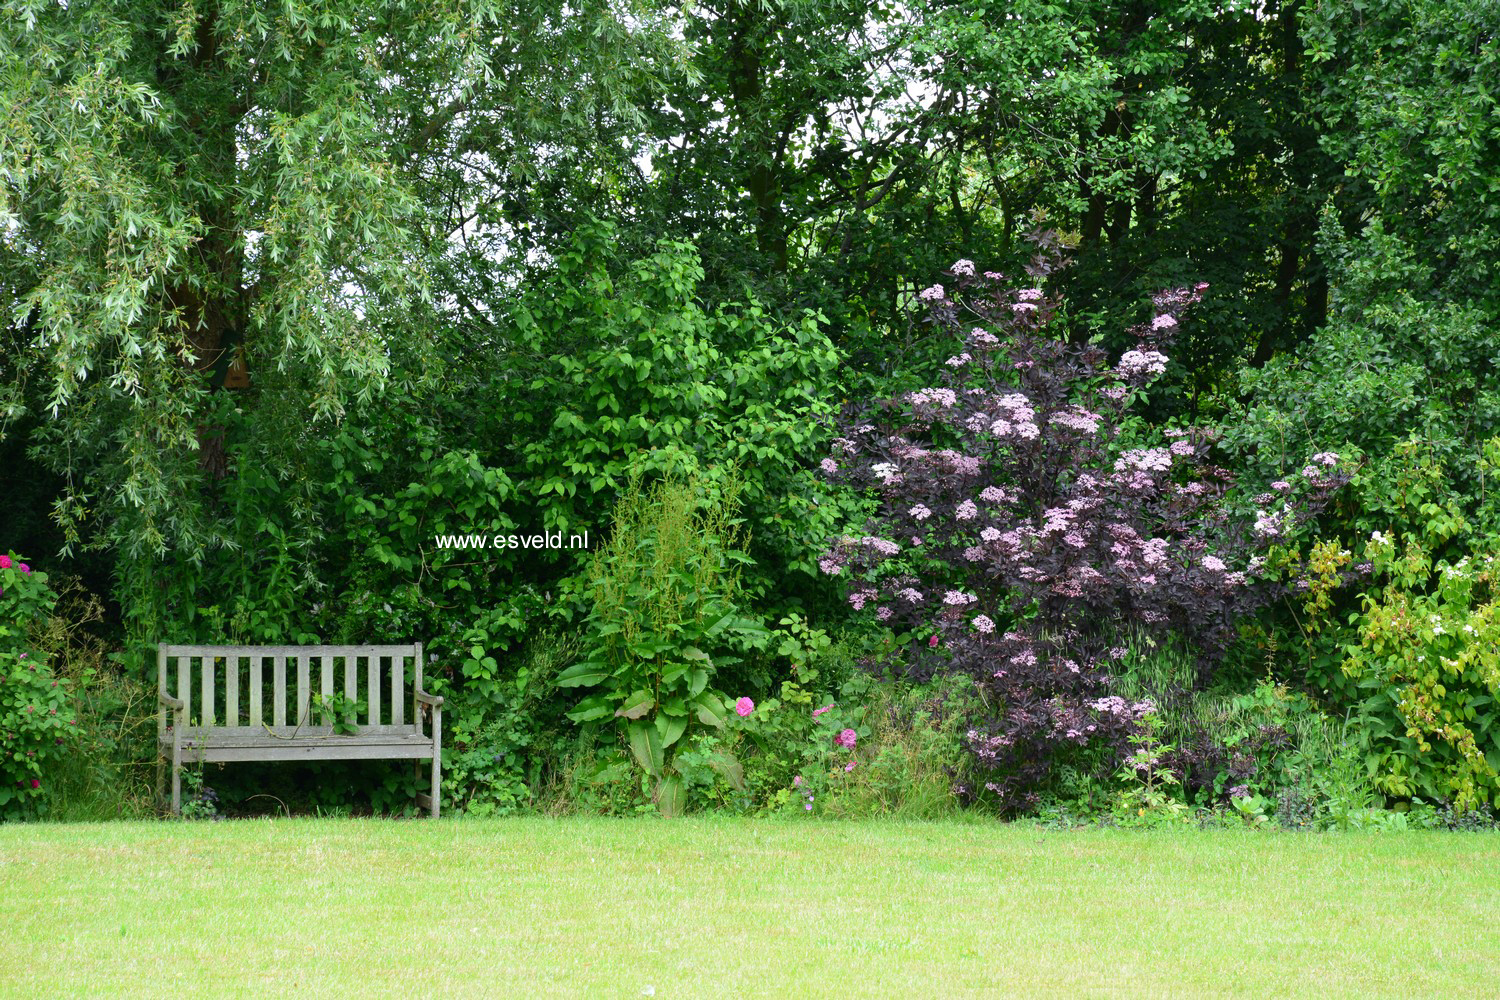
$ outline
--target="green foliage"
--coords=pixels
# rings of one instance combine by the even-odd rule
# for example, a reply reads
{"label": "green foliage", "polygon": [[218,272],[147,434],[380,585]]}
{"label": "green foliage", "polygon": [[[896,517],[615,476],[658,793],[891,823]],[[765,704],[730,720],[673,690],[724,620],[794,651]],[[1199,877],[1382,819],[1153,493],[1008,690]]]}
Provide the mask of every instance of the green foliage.
{"label": "green foliage", "polygon": [[1174,747],[1161,741],[1162,720],[1154,713],[1147,713],[1140,718],[1128,739],[1133,749],[1125,759],[1116,777],[1126,785],[1117,795],[1114,808],[1115,819],[1123,825],[1136,826],[1153,826],[1182,822],[1190,817],[1188,807],[1172,790],[1181,784],[1180,778],[1165,762],[1166,757],[1174,751]]}
{"label": "green foliage", "polygon": [[536,636],[522,655],[513,659],[514,669],[493,668],[493,678],[477,692],[467,669],[462,694],[450,713],[452,722],[445,740],[444,783],[447,805],[474,816],[506,815],[535,808],[567,750],[560,731],[568,726],[561,713],[555,681],[561,667],[573,663],[581,649],[577,638],[548,632]]}
{"label": "green foliage", "polygon": [[12,552],[0,558],[0,819],[11,819],[30,814],[46,794],[45,783],[76,723],[70,706],[69,689],[56,678],[50,664],[40,656],[31,636],[52,612],[58,598],[44,573],[34,572]]}
{"label": "green foliage", "polygon": [[123,667],[100,632],[107,622],[104,605],[77,582],[66,579],[58,588],[58,601],[52,614],[30,633],[42,658],[53,665],[54,673],[69,696],[69,707],[76,723],[58,759],[48,765],[50,774],[44,788],[48,818],[63,821],[92,821],[155,816],[157,809],[154,764],[158,752],[156,726],[157,701],[154,681],[148,684]]}
{"label": "green foliage", "polygon": [[[813,456],[824,453],[828,431],[819,421],[832,410],[824,394],[839,359],[816,314],[806,310],[790,322],[774,316],[760,303],[720,303],[709,310],[696,299],[703,274],[696,250],[685,242],[663,241],[647,256],[630,262],[619,259],[614,227],[600,223],[581,230],[557,257],[554,269],[514,308],[515,369],[502,383],[510,393],[522,390],[530,402],[517,407],[509,433],[518,443],[516,459],[526,495],[544,501],[539,528],[569,533],[599,522],[632,473],[700,478],[710,489],[724,490],[729,469],[737,469],[744,515],[757,527],[752,541],[758,562],[770,561],[783,572],[814,574],[819,531],[831,524],[835,511],[816,502],[822,494],[810,472]],[[781,585],[754,571],[746,584],[754,597],[773,592]]]}
{"label": "green foliage", "polygon": [[1350,626],[1357,626],[1358,641],[1347,644],[1343,669],[1360,690],[1357,723],[1372,751],[1377,786],[1388,795],[1451,801],[1460,812],[1487,800],[1500,807],[1500,654],[1500,622],[1493,590],[1496,546],[1492,541],[1455,563],[1434,562],[1422,541],[1407,534],[1400,540],[1377,533],[1365,550],[1384,586],[1365,595],[1363,616],[1351,615]]}

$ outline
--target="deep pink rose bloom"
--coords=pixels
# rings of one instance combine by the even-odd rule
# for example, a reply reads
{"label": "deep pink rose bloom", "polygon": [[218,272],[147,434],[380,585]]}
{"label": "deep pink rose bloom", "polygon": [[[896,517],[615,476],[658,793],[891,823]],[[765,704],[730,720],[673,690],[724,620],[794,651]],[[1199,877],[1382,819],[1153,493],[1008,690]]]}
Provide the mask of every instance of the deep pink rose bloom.
{"label": "deep pink rose bloom", "polygon": [[755,706],[753,700],[748,697],[740,697],[736,703],[736,712],[741,717],[747,717],[753,713]]}
{"label": "deep pink rose bloom", "polygon": [[834,737],[834,741],[837,745],[852,749],[856,746],[857,736],[856,731],[851,728],[846,728]]}
{"label": "deep pink rose bloom", "polygon": [[40,781],[34,778],[30,780],[32,789],[40,789]]}
{"label": "deep pink rose bloom", "polygon": [[25,574],[30,574],[30,569],[28,565],[22,562],[19,566],[20,571]]}
{"label": "deep pink rose bloom", "polygon": [[929,647],[932,648],[938,646],[939,642],[938,636],[934,635],[929,638]]}
{"label": "deep pink rose bloom", "polygon": [[6,569],[11,568],[12,562],[9,556],[7,555],[0,554],[0,569]]}

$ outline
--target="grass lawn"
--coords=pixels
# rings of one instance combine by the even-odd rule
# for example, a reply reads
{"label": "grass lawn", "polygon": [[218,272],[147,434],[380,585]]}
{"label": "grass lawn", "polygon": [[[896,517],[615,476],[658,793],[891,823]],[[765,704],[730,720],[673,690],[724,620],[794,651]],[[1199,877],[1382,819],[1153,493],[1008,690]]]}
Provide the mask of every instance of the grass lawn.
{"label": "grass lawn", "polygon": [[703,996],[1244,995],[1494,997],[1500,994],[1500,836],[1491,834],[1299,835],[1264,832],[1057,832],[971,821],[935,824],[529,818],[493,821],[301,820],[8,826],[0,830],[0,990],[9,997],[106,995],[271,997],[280,995]]}

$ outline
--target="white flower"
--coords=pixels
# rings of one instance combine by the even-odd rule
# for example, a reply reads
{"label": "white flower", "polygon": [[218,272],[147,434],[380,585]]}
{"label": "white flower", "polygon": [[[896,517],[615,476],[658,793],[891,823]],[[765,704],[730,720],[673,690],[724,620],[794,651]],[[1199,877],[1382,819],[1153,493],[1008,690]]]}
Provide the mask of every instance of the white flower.
{"label": "white flower", "polygon": [[973,276],[975,273],[975,265],[971,260],[965,259],[960,259],[953,264],[950,269],[954,274],[966,276]]}

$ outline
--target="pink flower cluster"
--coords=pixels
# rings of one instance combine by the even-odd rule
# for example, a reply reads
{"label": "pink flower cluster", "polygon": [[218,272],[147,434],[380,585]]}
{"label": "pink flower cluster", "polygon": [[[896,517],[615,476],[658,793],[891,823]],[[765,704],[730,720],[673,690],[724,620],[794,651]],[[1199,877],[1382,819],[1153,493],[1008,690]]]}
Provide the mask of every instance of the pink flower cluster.
{"label": "pink flower cluster", "polygon": [[1158,376],[1164,373],[1168,357],[1155,350],[1137,350],[1126,351],[1121,358],[1118,370],[1120,374],[1127,377],[1148,376]]}

